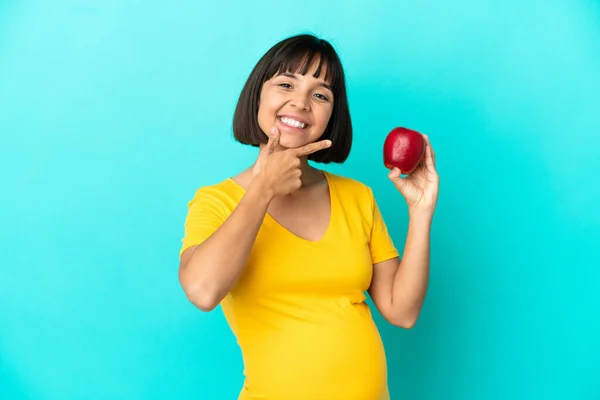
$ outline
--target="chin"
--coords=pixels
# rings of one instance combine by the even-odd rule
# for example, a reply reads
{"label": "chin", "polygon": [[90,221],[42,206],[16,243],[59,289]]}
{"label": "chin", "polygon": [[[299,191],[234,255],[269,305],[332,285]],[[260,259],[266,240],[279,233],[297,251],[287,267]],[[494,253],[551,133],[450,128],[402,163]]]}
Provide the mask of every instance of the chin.
{"label": "chin", "polygon": [[295,137],[291,135],[282,133],[279,144],[283,147],[292,149],[301,147],[309,143],[306,139],[307,138],[302,138],[297,136]]}

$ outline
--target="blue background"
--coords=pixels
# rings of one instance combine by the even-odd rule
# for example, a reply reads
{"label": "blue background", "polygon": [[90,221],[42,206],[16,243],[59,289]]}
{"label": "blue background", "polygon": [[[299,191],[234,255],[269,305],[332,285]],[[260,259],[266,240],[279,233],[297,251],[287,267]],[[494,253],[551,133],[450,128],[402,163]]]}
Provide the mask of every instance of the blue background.
{"label": "blue background", "polygon": [[600,180],[600,4],[594,1],[442,1],[305,2],[97,1],[15,1],[0,1],[0,248],[0,399],[235,399],[242,385],[242,365],[239,351],[219,309],[205,314],[188,303],[177,281],[178,255],[187,203],[197,188],[233,175],[253,162],[257,151],[233,142],[230,123],[237,97],[253,65],[270,46],[286,36],[309,31],[332,41],[345,65],[356,139],[348,162],[325,168],[371,185],[397,246],[402,250],[407,223],[406,204],[388,180],[381,153],[384,138],[393,126],[407,126],[428,134],[437,153],[441,190],[432,233],[432,272],[428,296],[418,324],[410,331],[391,327],[374,311],[388,354],[392,399],[600,399]]}

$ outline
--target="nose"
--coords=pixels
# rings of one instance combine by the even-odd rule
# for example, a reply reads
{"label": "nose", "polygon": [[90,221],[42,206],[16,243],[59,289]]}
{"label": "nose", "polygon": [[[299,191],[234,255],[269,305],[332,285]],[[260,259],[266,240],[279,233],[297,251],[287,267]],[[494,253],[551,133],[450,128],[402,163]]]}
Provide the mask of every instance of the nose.
{"label": "nose", "polygon": [[309,102],[307,98],[307,94],[303,93],[298,93],[292,98],[291,105],[301,110],[308,110],[309,106]]}

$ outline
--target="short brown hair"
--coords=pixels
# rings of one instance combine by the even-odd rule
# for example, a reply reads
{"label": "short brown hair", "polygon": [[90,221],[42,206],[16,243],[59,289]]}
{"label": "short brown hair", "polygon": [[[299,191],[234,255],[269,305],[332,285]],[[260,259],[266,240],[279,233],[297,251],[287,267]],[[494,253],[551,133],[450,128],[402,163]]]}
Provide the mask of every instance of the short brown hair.
{"label": "short brown hair", "polygon": [[324,62],[327,68],[325,79],[330,80],[334,98],[334,103],[331,117],[321,139],[331,139],[332,145],[328,148],[308,155],[309,160],[324,163],[343,163],[349,155],[352,142],[352,126],[347,97],[344,71],[337,52],[329,42],[309,34],[302,34],[287,38],[276,44],[264,54],[253,69],[242,90],[236,107],[233,119],[233,131],[234,137],[238,142],[258,147],[262,143],[266,143],[268,138],[258,124],[258,110],[262,85],[278,73],[283,72],[306,74],[314,59],[318,57],[319,63],[314,77],[320,76]]}

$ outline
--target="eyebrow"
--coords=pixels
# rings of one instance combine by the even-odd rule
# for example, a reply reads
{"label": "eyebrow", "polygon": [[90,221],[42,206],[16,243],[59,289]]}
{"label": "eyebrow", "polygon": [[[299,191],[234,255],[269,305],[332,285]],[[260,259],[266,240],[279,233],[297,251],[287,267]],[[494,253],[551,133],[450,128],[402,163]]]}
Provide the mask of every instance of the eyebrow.
{"label": "eyebrow", "polygon": [[[289,78],[297,80],[298,79],[296,75],[288,72],[284,72],[279,74],[281,76],[289,77]],[[334,92],[333,91],[330,85],[324,82],[319,82],[319,86],[323,87],[327,89],[332,92]]]}

